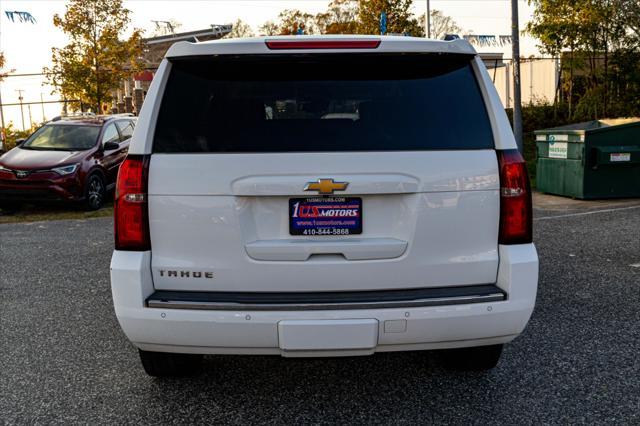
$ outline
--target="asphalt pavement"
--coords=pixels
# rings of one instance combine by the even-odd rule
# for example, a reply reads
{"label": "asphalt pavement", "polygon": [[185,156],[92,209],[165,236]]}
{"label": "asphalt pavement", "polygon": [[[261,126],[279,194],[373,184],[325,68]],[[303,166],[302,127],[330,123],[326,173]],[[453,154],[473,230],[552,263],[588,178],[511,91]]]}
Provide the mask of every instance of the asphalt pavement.
{"label": "asphalt pavement", "polygon": [[537,308],[524,334],[506,347],[499,367],[487,373],[465,373],[446,370],[438,352],[389,353],[359,358],[319,359],[285,359],[277,357],[207,356],[202,374],[191,378],[160,380],[145,376],[135,351],[120,330],[112,308],[108,270],[112,247],[112,223],[111,218],[0,225],[0,422],[9,423],[243,423],[432,423],[474,424],[589,423],[640,423],[640,205],[634,203],[596,208],[536,209],[535,236],[541,263]]}

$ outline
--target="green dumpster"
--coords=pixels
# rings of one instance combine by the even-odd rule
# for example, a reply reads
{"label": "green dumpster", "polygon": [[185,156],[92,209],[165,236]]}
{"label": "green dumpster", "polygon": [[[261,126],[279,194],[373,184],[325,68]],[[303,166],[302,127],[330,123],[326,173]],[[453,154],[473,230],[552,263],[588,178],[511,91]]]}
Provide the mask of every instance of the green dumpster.
{"label": "green dumpster", "polygon": [[640,197],[640,118],[626,118],[624,119],[604,119],[535,131],[537,150],[537,189],[542,192],[583,199]]}

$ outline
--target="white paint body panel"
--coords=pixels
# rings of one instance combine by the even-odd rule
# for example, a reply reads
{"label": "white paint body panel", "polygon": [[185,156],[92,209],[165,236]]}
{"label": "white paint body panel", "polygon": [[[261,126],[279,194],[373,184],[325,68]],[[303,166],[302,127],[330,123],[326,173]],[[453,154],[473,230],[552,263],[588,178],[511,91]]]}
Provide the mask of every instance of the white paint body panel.
{"label": "white paint body panel", "polygon": [[[278,41],[295,41],[334,40],[381,40],[380,46],[375,49],[367,49],[366,51],[378,53],[401,52],[433,52],[467,54],[476,54],[475,50],[470,43],[464,40],[457,40],[449,42],[429,39],[399,36],[333,35],[327,35],[320,37],[312,35],[304,36],[286,36],[282,37],[276,36],[218,40],[199,43],[181,42],[175,43],[166,53],[165,58],[207,55],[238,54],[282,54],[293,50],[272,50],[268,48],[265,42],[269,40]],[[362,52],[362,49],[296,49],[295,52],[300,53],[339,52]]]}
{"label": "white paint body panel", "polygon": [[339,253],[347,260],[368,260],[391,259],[399,257],[407,250],[408,242],[392,238],[353,238],[351,239],[340,239],[320,241],[313,240],[291,239],[254,241],[245,245],[246,252],[253,260],[272,261],[306,261],[315,255],[334,255]]}
{"label": "white paint body panel", "polygon": [[[111,282],[116,315],[127,337],[138,347],[145,350],[190,353],[231,354],[265,354],[289,356],[331,356],[364,355],[376,352],[451,348],[506,343],[514,338],[524,330],[535,305],[538,277],[538,258],[534,245],[499,246],[500,258],[497,285],[509,293],[506,301],[462,305],[410,308],[342,310],[324,311],[210,311],[155,309],[145,308],[145,299],[154,292],[149,266],[150,252],[141,253],[114,251],[111,263]],[[374,320],[378,322],[376,347],[360,349],[349,348],[335,349],[282,350],[279,340],[278,325],[283,321]],[[406,331],[384,330],[385,321],[406,320]]]}
{"label": "white paint body panel", "polygon": [[[149,195],[150,230],[153,250],[152,266],[154,284],[157,289],[191,291],[334,291],[437,287],[495,283],[499,259],[497,242],[499,209],[497,158],[494,150],[417,152],[270,154],[201,154],[153,155],[150,168]],[[363,203],[363,233],[359,235],[317,237],[289,235],[288,202],[289,197],[313,196],[303,190],[306,183],[325,176],[351,183],[338,195],[362,197]],[[184,269],[213,272],[215,278],[208,280],[169,276],[163,271]]]}
{"label": "white paint body panel", "polygon": [[495,147],[500,150],[513,149],[517,149],[517,145],[507,116],[496,89],[487,71],[483,61],[476,55],[473,65],[486,106],[494,135]]}
{"label": "white paint body panel", "polygon": [[336,196],[350,196],[372,194],[409,194],[416,193],[497,190],[499,186],[496,154],[494,150],[482,150],[462,151],[451,151],[332,152],[302,153],[240,154],[153,154],[151,161],[149,183],[149,196],[226,195],[243,196],[289,196],[312,197],[318,192],[304,192],[306,182],[315,182],[320,178],[329,177],[337,181],[345,181],[350,183],[345,191],[335,192]]}
{"label": "white paint body panel", "polygon": [[330,320],[286,320],[278,322],[279,348],[286,351],[356,350],[376,348],[378,340],[378,321],[374,319],[347,319],[339,320],[334,319]]}
{"label": "white paint body panel", "polygon": [[[115,312],[126,335],[136,346],[144,350],[190,353],[250,354],[279,354],[285,356],[329,356],[362,355],[386,351],[450,348],[506,343],[522,332],[534,308],[538,278],[538,260],[534,245],[499,246],[497,242],[500,201],[497,159],[494,150],[467,151],[239,154],[152,154],[149,179],[149,210],[152,252],[114,252],[110,269]],[[494,283],[508,294],[506,301],[429,307],[314,311],[219,311],[146,308],[145,301],[155,290],[287,292],[318,291],[382,290],[486,284]],[[363,197],[363,235],[311,238],[288,235],[288,198],[314,195],[302,191],[306,183],[320,178],[349,182],[347,190],[336,195]],[[160,101],[171,65],[165,58],[157,72],[142,109],[129,149],[130,154],[150,154]],[[267,49],[264,38],[197,43],[178,42],[167,52],[167,58],[199,55],[288,53]],[[496,149],[513,149],[516,145],[504,110],[482,62],[476,57],[473,66],[489,113]],[[436,52],[476,54],[466,41],[445,42],[404,37],[336,36],[335,39],[382,39],[378,52]],[[160,272],[170,269],[212,272],[212,279],[170,277]],[[346,53],[350,50],[298,50],[294,53]]]}

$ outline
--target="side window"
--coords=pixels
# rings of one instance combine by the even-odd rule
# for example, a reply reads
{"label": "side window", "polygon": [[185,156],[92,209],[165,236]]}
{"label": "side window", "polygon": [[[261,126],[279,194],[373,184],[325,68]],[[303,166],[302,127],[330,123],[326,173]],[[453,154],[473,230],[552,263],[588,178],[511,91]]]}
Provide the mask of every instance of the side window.
{"label": "side window", "polygon": [[120,140],[119,134],[116,128],[115,124],[111,123],[112,124],[107,125],[103,134],[101,142],[103,146],[106,142],[112,142],[119,143],[119,138]]}
{"label": "side window", "polygon": [[134,124],[133,121],[127,120],[122,120],[124,121],[119,121],[116,123],[120,131],[121,137],[123,141],[128,139],[132,136],[134,128]]}

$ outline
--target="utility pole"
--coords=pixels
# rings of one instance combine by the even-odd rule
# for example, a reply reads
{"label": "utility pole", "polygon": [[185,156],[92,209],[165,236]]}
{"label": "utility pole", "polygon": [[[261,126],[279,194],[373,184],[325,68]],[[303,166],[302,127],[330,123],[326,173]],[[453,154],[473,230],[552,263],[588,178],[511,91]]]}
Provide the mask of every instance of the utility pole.
{"label": "utility pole", "polygon": [[431,38],[431,27],[430,6],[430,0],[426,0],[426,6],[425,25],[426,25],[425,32],[427,38]]}
{"label": "utility pole", "polygon": [[22,92],[25,90],[19,89],[14,90],[17,91],[19,94],[18,101],[19,99],[21,113],[22,125],[22,129],[23,131],[26,130],[24,118],[23,103],[23,99]]}
{"label": "utility pole", "polygon": [[31,108],[31,104],[27,104],[29,117],[30,129],[33,125],[33,122]]}
{"label": "utility pole", "polygon": [[4,145],[6,136],[6,131],[4,119],[2,102],[1,93],[1,89],[0,92],[0,124],[2,128],[0,130],[0,151],[4,149]]}
{"label": "utility pole", "polygon": [[42,117],[42,121],[43,123],[46,122],[45,112],[44,107],[43,94],[42,92],[40,93],[41,103]]}
{"label": "utility pole", "polygon": [[523,150],[523,129],[522,120],[521,97],[520,53],[519,44],[519,29],[518,6],[518,0],[511,0],[512,12],[512,46],[513,68],[513,76],[514,88],[513,95],[514,99],[513,114],[513,130],[518,149],[522,154]]}

